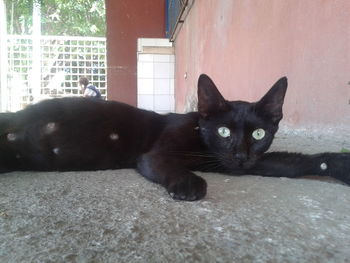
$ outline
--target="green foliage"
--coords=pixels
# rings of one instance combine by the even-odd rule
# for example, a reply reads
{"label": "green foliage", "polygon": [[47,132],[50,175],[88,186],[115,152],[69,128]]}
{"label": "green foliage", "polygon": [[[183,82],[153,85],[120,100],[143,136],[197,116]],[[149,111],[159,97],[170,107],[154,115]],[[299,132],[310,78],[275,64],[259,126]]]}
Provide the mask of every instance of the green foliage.
{"label": "green foliage", "polygon": [[341,153],[350,153],[350,149],[349,151],[348,149],[343,147],[341,150]]}
{"label": "green foliage", "polygon": [[32,16],[33,0],[5,0],[6,11],[7,17],[7,32],[10,34],[31,34]]}
{"label": "green foliage", "polygon": [[106,31],[105,14],[105,5],[104,0],[5,0],[6,9],[7,15],[8,33],[13,34],[31,34],[32,28],[32,19],[33,1],[41,1],[41,15],[42,35],[60,35],[83,36],[105,36]]}

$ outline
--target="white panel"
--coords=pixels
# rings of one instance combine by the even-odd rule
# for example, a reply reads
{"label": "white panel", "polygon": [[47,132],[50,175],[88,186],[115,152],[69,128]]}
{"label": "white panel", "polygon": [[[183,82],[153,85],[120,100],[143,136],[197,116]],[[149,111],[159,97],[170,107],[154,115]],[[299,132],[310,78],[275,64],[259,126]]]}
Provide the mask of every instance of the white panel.
{"label": "white panel", "polygon": [[139,78],[138,81],[137,88],[138,94],[147,94],[152,95],[154,92],[154,80],[152,79],[147,79]]}
{"label": "white panel", "polygon": [[154,77],[157,78],[170,78],[170,67],[169,63],[154,63]]}
{"label": "white panel", "polygon": [[156,46],[166,47],[170,47],[172,46],[172,42],[169,41],[169,39],[155,39],[156,41]]}
{"label": "white panel", "polygon": [[151,62],[139,62],[138,65],[138,78],[153,78],[153,63]]}
{"label": "white panel", "polygon": [[139,54],[138,57],[138,61],[141,62],[153,62],[154,60],[154,55],[150,54]]}
{"label": "white panel", "polygon": [[160,94],[165,94],[169,95],[170,90],[170,86],[169,79],[154,79],[154,93],[159,95]]}
{"label": "white panel", "polygon": [[169,63],[169,78],[174,78],[175,69],[174,64],[175,63]]}
{"label": "white panel", "polygon": [[155,95],[154,105],[156,112],[157,110],[164,111],[171,111],[171,95]]}
{"label": "white panel", "polygon": [[175,99],[174,95],[170,95],[170,100],[169,98],[170,102],[169,100],[170,107],[170,111],[173,112],[175,111]]}
{"label": "white panel", "polygon": [[154,99],[153,95],[138,95],[138,103],[137,103],[139,108],[150,110],[154,110]]}
{"label": "white panel", "polygon": [[[168,54],[154,54],[138,53],[138,88],[138,107],[159,112],[160,113],[165,113],[174,111],[174,66],[175,56]],[[171,47],[172,43],[167,39],[139,39],[138,44],[139,52],[143,51],[145,47]]]}
{"label": "white panel", "polygon": [[154,62],[170,62],[170,55],[154,55]]}
{"label": "white panel", "polygon": [[157,46],[157,39],[151,38],[143,38],[141,43],[143,47],[144,46]]}
{"label": "white panel", "polygon": [[169,94],[175,95],[173,94],[175,94],[174,89],[175,89],[174,84],[174,79],[170,79],[169,82],[170,87],[169,88]]}

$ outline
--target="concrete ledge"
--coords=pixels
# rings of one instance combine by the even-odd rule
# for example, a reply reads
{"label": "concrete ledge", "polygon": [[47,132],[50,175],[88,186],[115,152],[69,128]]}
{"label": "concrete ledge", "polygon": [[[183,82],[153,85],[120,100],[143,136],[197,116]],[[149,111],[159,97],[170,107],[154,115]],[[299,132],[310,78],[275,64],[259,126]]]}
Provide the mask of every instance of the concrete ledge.
{"label": "concrete ledge", "polygon": [[19,172],[0,175],[0,262],[260,262],[346,262],[350,257],[350,188],[340,184],[301,179],[266,178],[253,176],[232,177],[223,175],[197,173],[206,179],[209,185],[207,197],[203,201],[193,202],[174,202],[162,187],[147,181],[132,170],[118,170],[114,171],[49,173]]}

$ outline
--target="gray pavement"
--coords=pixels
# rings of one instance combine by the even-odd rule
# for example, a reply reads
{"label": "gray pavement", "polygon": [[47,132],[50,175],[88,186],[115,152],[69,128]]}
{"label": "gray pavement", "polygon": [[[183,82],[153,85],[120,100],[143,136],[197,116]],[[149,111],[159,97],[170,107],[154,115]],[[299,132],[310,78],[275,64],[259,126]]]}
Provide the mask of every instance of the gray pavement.
{"label": "gray pavement", "polygon": [[[323,181],[304,179],[268,178],[253,176],[235,177],[209,173],[198,173],[208,181],[208,193],[205,199],[195,202],[181,202],[172,200],[163,188],[144,179],[132,169],[111,171],[49,173],[29,172],[17,172],[0,175],[0,262],[350,262],[350,188],[335,181]],[[286,135],[282,133],[277,136],[273,149],[278,150],[284,149],[308,152],[327,150],[337,151],[344,147],[349,147],[343,136],[329,138],[301,136],[296,133]]]}

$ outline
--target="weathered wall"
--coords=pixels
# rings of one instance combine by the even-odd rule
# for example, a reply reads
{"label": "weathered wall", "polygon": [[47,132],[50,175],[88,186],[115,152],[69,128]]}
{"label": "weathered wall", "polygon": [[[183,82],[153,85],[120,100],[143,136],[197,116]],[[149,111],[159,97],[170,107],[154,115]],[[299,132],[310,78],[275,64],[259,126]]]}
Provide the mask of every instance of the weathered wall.
{"label": "weathered wall", "polygon": [[[226,98],[231,99],[241,99],[253,101],[259,99],[276,80],[282,76],[288,76],[289,84],[284,110],[285,115],[284,123],[299,127],[314,125],[328,126],[343,125],[350,126],[350,1],[346,0],[329,1],[325,0],[308,1],[300,0],[263,0],[259,1],[249,0],[201,0],[195,2],[176,40],[176,93],[177,109],[180,113],[185,109],[186,99],[191,97],[195,92],[197,79],[200,73],[207,73],[212,77]],[[187,72],[187,78],[183,77]]]}
{"label": "weathered wall", "polygon": [[160,38],[165,36],[165,0],[106,0],[107,41],[107,62],[108,68],[107,72],[108,90],[108,99],[118,100],[130,104],[137,105],[137,38]]}

